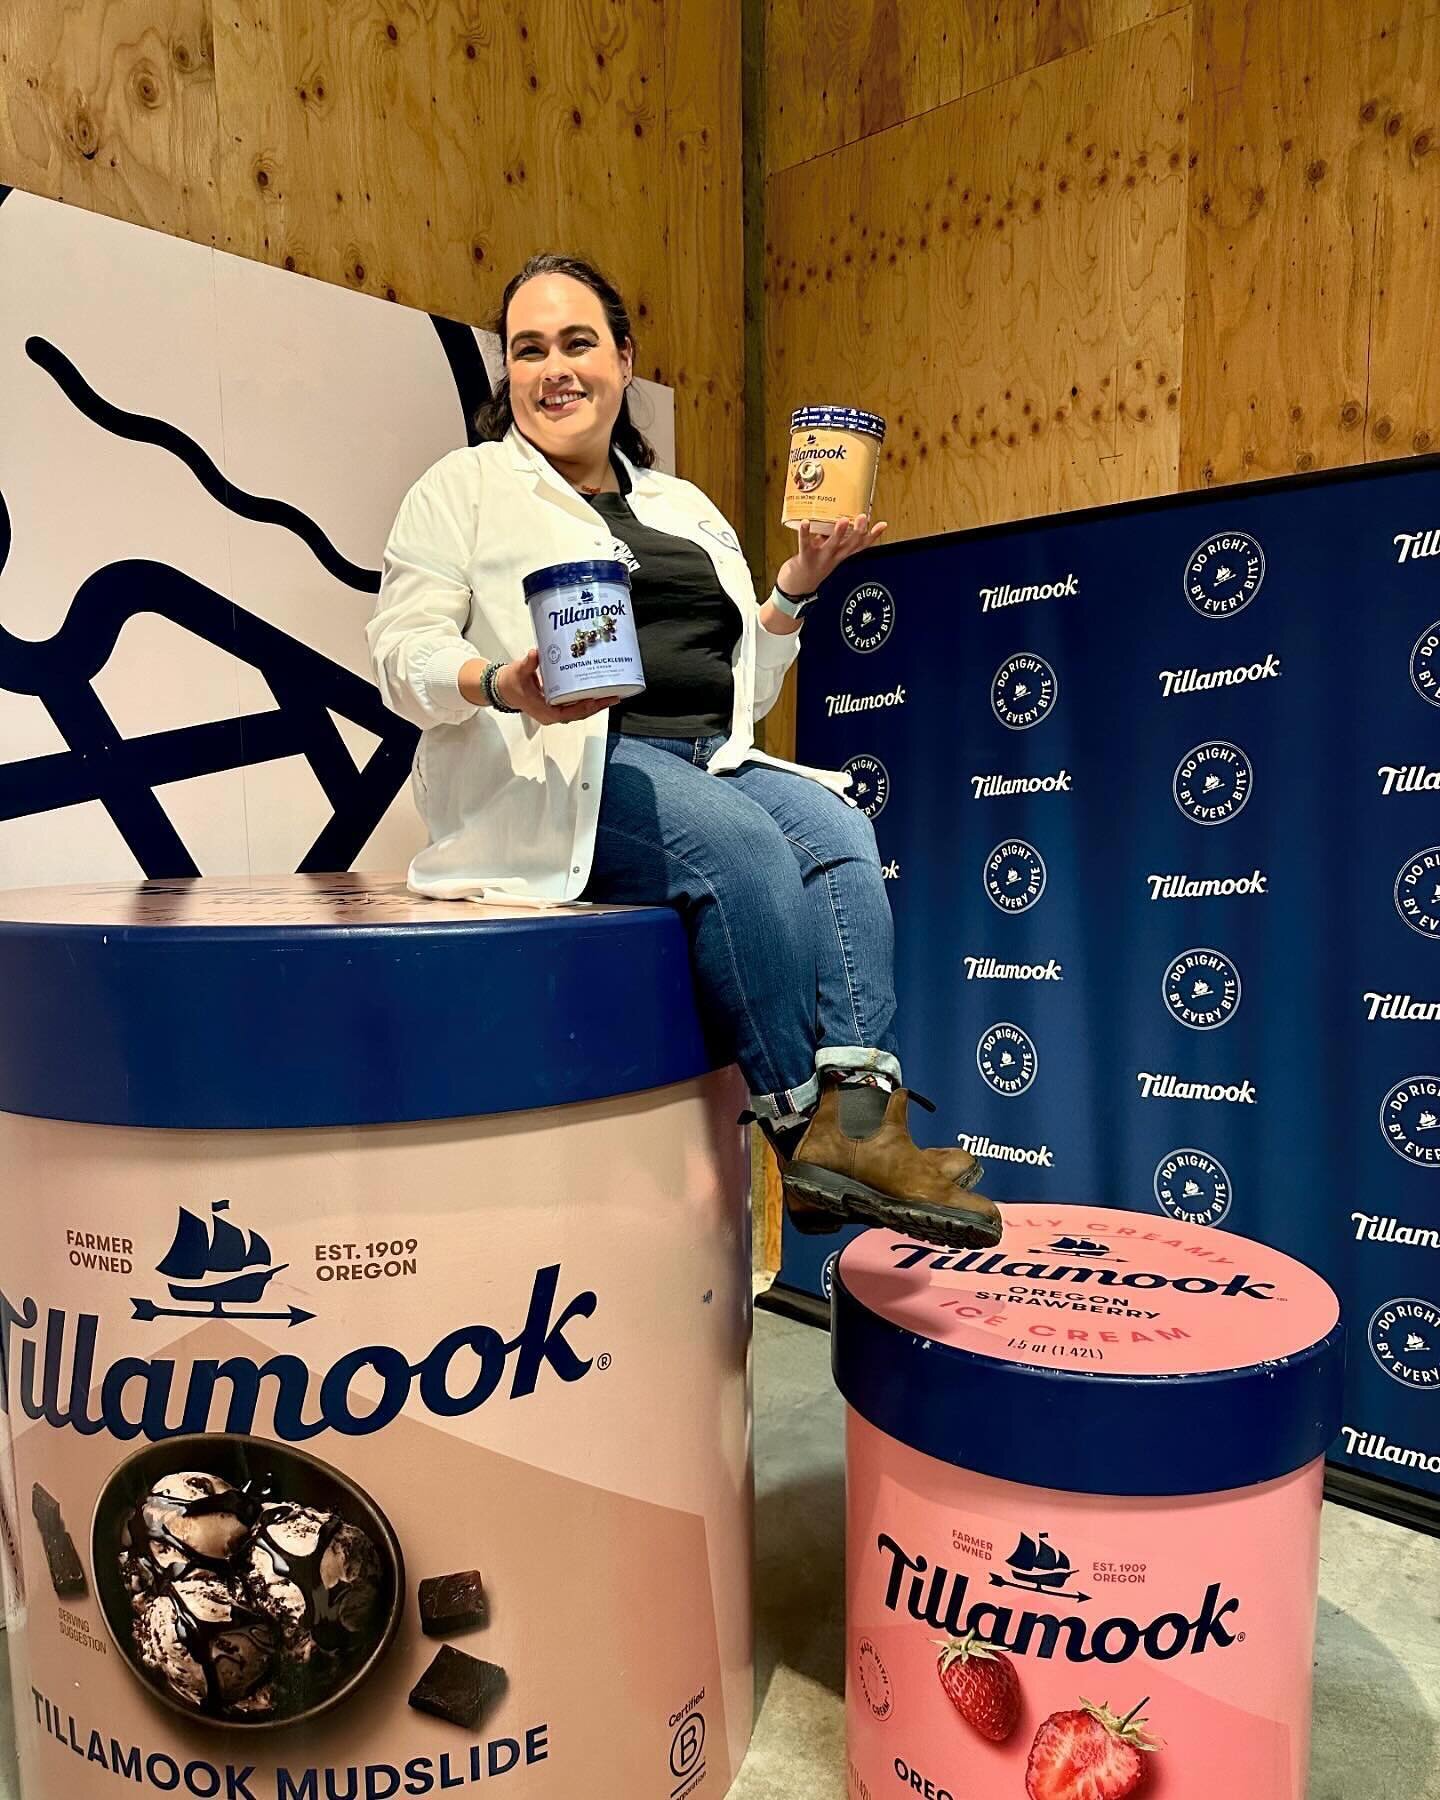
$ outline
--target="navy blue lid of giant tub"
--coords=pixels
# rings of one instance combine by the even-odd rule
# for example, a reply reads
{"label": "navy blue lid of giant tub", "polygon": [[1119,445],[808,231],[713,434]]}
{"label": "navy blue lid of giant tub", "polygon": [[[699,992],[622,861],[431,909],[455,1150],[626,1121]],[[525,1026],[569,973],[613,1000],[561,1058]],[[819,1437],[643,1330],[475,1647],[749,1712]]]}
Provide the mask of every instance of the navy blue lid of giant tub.
{"label": "navy blue lid of giant tub", "polygon": [[390,876],[330,875],[122,884],[0,893],[0,1110],[69,1120],[137,1126],[270,1128],[399,1122],[526,1110],[626,1094],[691,1078],[714,1067],[697,1018],[684,925],[668,908],[590,909],[564,913],[421,899]]}
{"label": "navy blue lid of giant tub", "polygon": [[1019,1204],[1003,1207],[1005,1233],[997,1249],[950,1253],[875,1230],[857,1237],[840,1256],[833,1283],[833,1366],[838,1386],[852,1408],[883,1433],[935,1459],[1023,1485],[1113,1496],[1171,1496],[1228,1491],[1290,1474],[1324,1455],[1340,1430],[1345,1354],[1339,1301],[1319,1275],[1275,1250],[1225,1232],[1113,1209]]}

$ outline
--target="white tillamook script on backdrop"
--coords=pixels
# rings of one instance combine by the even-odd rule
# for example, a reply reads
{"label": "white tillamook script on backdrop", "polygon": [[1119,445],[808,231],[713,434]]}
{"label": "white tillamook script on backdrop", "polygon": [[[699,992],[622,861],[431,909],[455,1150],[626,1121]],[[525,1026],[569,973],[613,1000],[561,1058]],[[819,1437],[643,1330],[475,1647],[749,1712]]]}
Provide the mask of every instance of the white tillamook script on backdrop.
{"label": "white tillamook script on backdrop", "polygon": [[[491,334],[47,200],[0,190],[0,887],[172,875],[402,867],[422,841],[407,782],[416,733],[382,708],[368,674],[363,633],[374,599],[384,540],[405,490],[434,460],[467,442],[466,417],[498,372],[499,344]],[[674,468],[673,393],[638,381],[636,415],[666,471]]]}

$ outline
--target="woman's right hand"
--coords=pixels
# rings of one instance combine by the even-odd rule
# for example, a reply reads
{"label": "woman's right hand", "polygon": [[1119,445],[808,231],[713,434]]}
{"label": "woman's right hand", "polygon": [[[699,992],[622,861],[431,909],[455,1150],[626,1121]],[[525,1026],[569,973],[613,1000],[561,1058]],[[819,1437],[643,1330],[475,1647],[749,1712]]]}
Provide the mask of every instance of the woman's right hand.
{"label": "woman's right hand", "polygon": [[555,706],[546,701],[538,667],[539,649],[531,649],[524,657],[503,665],[494,682],[502,701],[543,725],[577,723],[609,708],[614,702],[609,699],[591,699]]}

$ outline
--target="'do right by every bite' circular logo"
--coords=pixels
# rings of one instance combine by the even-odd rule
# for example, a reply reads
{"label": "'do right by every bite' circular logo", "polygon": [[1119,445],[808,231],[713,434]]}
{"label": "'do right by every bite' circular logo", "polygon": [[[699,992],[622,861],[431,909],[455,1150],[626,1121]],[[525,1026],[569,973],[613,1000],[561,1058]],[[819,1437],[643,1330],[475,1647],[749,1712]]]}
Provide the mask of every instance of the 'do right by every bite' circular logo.
{"label": "'do right by every bite' circular logo", "polygon": [[1440,707],[1440,619],[1423,630],[1412,649],[1409,664],[1411,682],[1420,696],[1435,706]]}
{"label": "'do right by every bite' circular logo", "polygon": [[1373,1358],[1388,1376],[1409,1388],[1440,1394],[1440,1306],[1423,1298],[1397,1298],[1379,1307],[1370,1320],[1366,1335]]}
{"label": "'do right by every bite' circular logo", "polygon": [[1418,935],[1440,943],[1440,844],[1418,852],[1407,860],[1397,875],[1394,887],[1394,903],[1400,916]]}
{"label": "'do right by every bite' circular logo", "polygon": [[983,1033],[977,1045],[977,1066],[982,1077],[993,1091],[1006,1097],[1014,1097],[1025,1092],[1032,1084],[1038,1069],[1038,1055],[1034,1044],[1026,1032],[1011,1022],[997,1022]]}
{"label": "'do right by every bite' circular logo", "polygon": [[1265,557],[1259,541],[1244,531],[1215,534],[1198,545],[1187,561],[1184,578],[1185,596],[1193,609],[1209,619],[1231,617],[1245,609],[1258,593],[1265,575]]}
{"label": "'do right by every bite' circular logo", "polygon": [[1026,841],[1011,839],[998,844],[986,859],[983,871],[983,884],[987,896],[1002,913],[1017,914],[1026,911],[1040,899],[1045,890],[1047,879],[1046,865],[1039,852]]}
{"label": "'do right by every bite' circular logo", "polygon": [[1003,725],[1012,730],[1029,729],[1043,722],[1053,710],[1058,696],[1058,681],[1054,669],[1045,659],[1028,652],[1022,652],[1008,658],[1001,664],[992,681],[991,694],[992,711]]}
{"label": "'do right by every bite' circular logo", "polygon": [[1165,1214],[1178,1222],[1202,1225],[1217,1225],[1229,1214],[1232,1197],[1232,1188],[1228,1174],[1218,1159],[1202,1149],[1185,1147],[1173,1150],[1161,1159],[1154,1172],[1153,1187],[1157,1203]]}
{"label": "'do right by every bite' circular logo", "polygon": [[1213,826],[1227,823],[1241,812],[1251,796],[1254,777],[1253,766],[1247,754],[1234,744],[1223,740],[1212,740],[1195,746],[1178,762],[1172,782],[1172,792],[1176,805],[1185,817],[1202,826]]}
{"label": "'do right by every bite' circular logo", "polygon": [[1380,1110],[1380,1126],[1386,1142],[1395,1153],[1412,1166],[1440,1171],[1440,1076],[1411,1076],[1396,1084],[1386,1095]]}
{"label": "'do right by every bite' circular logo", "polygon": [[840,766],[851,776],[850,797],[861,811],[872,820],[882,812],[890,795],[890,778],[884,764],[878,758],[863,753],[852,756]]}
{"label": "'do right by every bite' circular logo", "polygon": [[843,640],[849,648],[859,653],[868,654],[880,649],[888,640],[894,628],[896,614],[895,601],[887,588],[877,582],[865,582],[853,590],[840,608],[840,627]]}

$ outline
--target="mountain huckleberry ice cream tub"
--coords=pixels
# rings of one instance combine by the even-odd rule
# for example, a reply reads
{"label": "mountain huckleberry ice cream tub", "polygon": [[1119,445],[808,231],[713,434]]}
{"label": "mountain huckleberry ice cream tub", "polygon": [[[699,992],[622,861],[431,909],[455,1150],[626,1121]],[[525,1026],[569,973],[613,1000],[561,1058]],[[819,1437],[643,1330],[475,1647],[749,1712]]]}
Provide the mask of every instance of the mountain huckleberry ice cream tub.
{"label": "mountain huckleberry ice cream tub", "polygon": [[1305,1796],[1324,1453],[1339,1430],[1344,1351],[1338,1299],[1320,1277],[1275,1250],[1207,1227],[1163,1224],[1113,1209],[1010,1205],[998,1249],[950,1253],[879,1230],[860,1235],[842,1254],[834,1278],[834,1369],[847,1411],[847,1745],[850,1800],[921,1794],[940,1800],[1302,1800]]}
{"label": "mountain huckleberry ice cream tub", "polygon": [[553,565],[525,575],[523,585],[539,649],[539,666],[546,700],[554,706],[592,699],[627,699],[643,691],[645,683],[626,567],[618,561],[588,561]]}
{"label": "mountain huckleberry ice cream tub", "polygon": [[842,518],[854,519],[870,513],[886,425],[882,417],[847,407],[823,406],[797,409],[791,416],[791,437],[781,523],[797,530],[804,523],[826,536]]}

